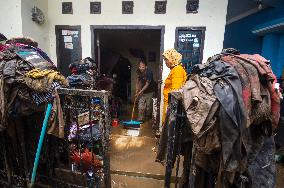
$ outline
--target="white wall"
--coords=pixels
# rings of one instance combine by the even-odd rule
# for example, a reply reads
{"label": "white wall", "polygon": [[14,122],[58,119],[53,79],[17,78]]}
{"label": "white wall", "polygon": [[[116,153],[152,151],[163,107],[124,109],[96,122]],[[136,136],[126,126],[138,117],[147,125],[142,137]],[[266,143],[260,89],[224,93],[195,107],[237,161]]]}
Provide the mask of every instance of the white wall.
{"label": "white wall", "polygon": [[[90,25],[150,25],[152,26],[165,25],[164,45],[164,49],[173,48],[175,40],[175,31],[176,27],[197,26],[206,26],[204,51],[203,54],[203,61],[206,61],[208,57],[220,52],[223,46],[224,33],[225,29],[227,6],[228,0],[204,0],[200,1],[199,9],[197,14],[186,14],[186,4],[187,0],[167,0],[167,10],[166,14],[154,14],[154,8],[155,0],[134,0],[134,14],[122,14],[121,5],[122,0],[101,0],[102,7],[101,14],[90,14],[90,0],[68,0],[68,2],[73,2],[73,15],[62,14],[62,10],[61,3],[66,0],[48,0],[48,7],[49,15],[50,56],[55,63],[56,59],[56,46],[55,25],[81,25],[82,57],[91,56],[91,38]],[[163,70],[163,80],[167,77],[169,70],[164,63]]]}
{"label": "white wall", "polygon": [[[20,0],[0,0],[0,8],[1,12],[0,21],[0,31],[9,38],[16,36],[28,35],[38,41],[41,48],[47,51],[52,60],[56,63],[56,46],[55,25],[81,25],[82,57],[91,56],[91,38],[90,25],[150,25],[154,26],[161,25],[165,25],[164,49],[173,48],[175,40],[175,28],[184,26],[206,26],[203,60],[204,62],[208,57],[220,52],[222,48],[225,26],[227,7],[228,0],[204,0],[200,1],[199,10],[197,14],[186,14],[186,0],[167,0],[167,14],[154,14],[154,8],[155,0],[134,0],[134,14],[122,14],[121,9],[122,0],[101,0],[102,4],[102,14],[90,14],[90,0],[22,0],[22,5]],[[45,12],[47,17],[47,23],[41,27],[31,21],[30,9],[36,4],[41,10]],[[61,4],[64,1],[73,2],[73,15],[66,14],[63,16]],[[164,80],[170,71],[164,64],[163,69],[163,78]]]}
{"label": "white wall", "polygon": [[[122,14],[121,9],[121,4],[122,0],[101,0],[102,4],[102,14],[90,14],[90,9],[89,5],[91,0],[68,0],[68,2],[73,2],[73,15],[62,14],[61,9],[62,9],[61,4],[65,0],[49,0],[48,5],[50,28],[49,26],[50,42],[50,55],[52,60],[56,61],[56,46],[55,25],[81,25],[82,39],[82,57],[91,56],[91,40],[90,25],[150,25],[154,26],[161,25],[165,25],[165,34],[164,49],[166,49],[174,47],[175,35],[175,28],[179,26],[206,26],[204,53],[204,60],[213,55],[221,51],[223,45],[223,41],[226,17],[227,4],[228,0],[206,0],[200,1],[200,6],[198,14],[186,14],[185,5],[186,7],[186,0],[168,0],[167,5],[167,14],[154,14],[154,6],[155,0],[134,0],[134,14]],[[169,71],[164,65],[163,79],[167,76]]]}
{"label": "white wall", "polygon": [[[38,42],[40,48],[48,54],[49,54],[49,33],[48,35],[49,30],[48,19],[47,20],[48,14],[48,0],[22,0],[22,6],[21,10],[22,20],[22,28],[23,36],[30,37],[34,39],[34,40]],[[31,11],[34,6],[35,6],[42,10],[46,18],[45,23],[40,25],[33,21],[32,20],[32,15]]]}
{"label": "white wall", "polygon": [[18,36],[22,36],[22,28],[21,9],[21,0],[0,0],[0,14],[1,12],[0,21],[0,33],[4,34],[7,38],[17,37]]}

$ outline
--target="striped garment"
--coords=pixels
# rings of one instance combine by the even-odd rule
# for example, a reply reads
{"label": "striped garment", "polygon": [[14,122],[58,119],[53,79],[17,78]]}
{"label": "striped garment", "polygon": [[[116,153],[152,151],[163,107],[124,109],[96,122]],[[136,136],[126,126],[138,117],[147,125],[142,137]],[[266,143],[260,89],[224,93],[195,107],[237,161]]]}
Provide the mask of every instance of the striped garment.
{"label": "striped garment", "polygon": [[41,92],[33,91],[31,93],[33,101],[38,105],[39,105],[46,102],[50,102],[53,98],[53,93],[56,88],[60,87],[60,84],[57,82],[53,82],[51,86],[49,91],[45,93]]}

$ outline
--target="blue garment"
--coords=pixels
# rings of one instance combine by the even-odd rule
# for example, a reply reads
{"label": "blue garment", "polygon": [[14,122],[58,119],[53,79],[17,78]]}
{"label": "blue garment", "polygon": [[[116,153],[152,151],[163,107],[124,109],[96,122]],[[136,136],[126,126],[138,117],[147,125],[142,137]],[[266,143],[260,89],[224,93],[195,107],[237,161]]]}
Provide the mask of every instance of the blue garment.
{"label": "blue garment", "polygon": [[96,141],[100,140],[102,135],[99,129],[99,125],[94,125],[91,127],[89,127],[85,129],[79,134],[80,140],[85,141],[87,142],[92,141],[92,137],[94,141]]}
{"label": "blue garment", "polygon": [[85,85],[83,86],[90,86],[92,84],[92,80],[90,76],[86,74],[80,74],[78,75],[72,75],[67,77],[69,84],[72,87]]}

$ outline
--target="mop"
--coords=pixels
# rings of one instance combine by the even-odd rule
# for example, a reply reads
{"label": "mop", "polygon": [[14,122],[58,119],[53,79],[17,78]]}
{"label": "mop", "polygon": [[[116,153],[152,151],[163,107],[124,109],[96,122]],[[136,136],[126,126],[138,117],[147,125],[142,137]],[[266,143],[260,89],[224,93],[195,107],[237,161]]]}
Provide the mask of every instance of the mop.
{"label": "mop", "polygon": [[129,126],[132,127],[136,128],[140,128],[140,124],[143,122],[138,121],[134,121],[133,119],[134,115],[135,107],[137,96],[134,101],[134,103],[132,111],[131,120],[129,121],[124,121],[122,122],[124,126],[129,127]]}

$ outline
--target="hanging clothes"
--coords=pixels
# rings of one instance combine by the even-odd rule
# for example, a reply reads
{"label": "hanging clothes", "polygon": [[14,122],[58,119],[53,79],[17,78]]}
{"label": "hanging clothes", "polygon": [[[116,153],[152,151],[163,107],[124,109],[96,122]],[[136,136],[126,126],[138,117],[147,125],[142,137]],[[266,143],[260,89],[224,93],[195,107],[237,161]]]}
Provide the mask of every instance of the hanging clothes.
{"label": "hanging clothes", "polygon": [[59,73],[59,72],[52,70],[46,70],[34,69],[25,74],[24,79],[25,84],[30,88],[36,91],[41,92],[49,92],[52,88],[53,82],[56,82],[60,83],[61,86],[68,86],[68,83],[64,76]]}
{"label": "hanging clothes", "polygon": [[[270,136],[278,121],[279,105],[280,100],[278,91],[275,88],[276,78],[268,64],[267,60],[258,55],[244,55],[236,53],[222,53],[214,56],[208,59],[207,63],[193,66],[192,74],[183,87],[179,91],[182,98],[177,100],[181,100],[188,120],[188,124],[192,131],[193,143],[193,168],[195,181],[202,181],[206,177],[216,177],[216,188],[238,186],[253,186],[268,185],[265,187],[273,187],[275,179],[275,163],[273,160],[275,150],[273,146],[273,138]],[[177,115],[175,107],[178,101],[171,101],[170,110],[166,117],[166,123],[170,125],[174,122]],[[161,137],[166,137],[171,128],[167,127],[163,131]],[[157,158],[161,160],[161,154],[167,149],[159,148]],[[160,138],[160,147],[169,147],[165,144],[161,143],[168,143]],[[203,185],[199,182],[193,182],[198,187]],[[174,138],[167,138],[168,142]],[[258,179],[256,171],[260,173]],[[268,178],[265,183],[264,177]],[[176,132],[172,135],[176,136]]]}
{"label": "hanging clothes", "polygon": [[275,75],[274,75],[270,66],[269,65],[269,61],[267,60],[263,57],[257,54],[251,55],[246,54],[242,54],[237,56],[237,57],[242,59],[246,61],[251,64],[257,69],[260,76],[267,85],[267,87],[270,93],[271,105],[272,123],[272,127],[274,131],[277,127],[279,122],[280,114],[280,98],[278,92],[275,88],[275,84],[277,83],[277,79]]}
{"label": "hanging clothes", "polygon": [[65,134],[64,136],[65,123],[64,121],[62,108],[59,96],[57,91],[55,88],[54,97],[52,108],[52,111],[50,117],[49,123],[49,127],[47,131],[48,134],[51,134],[59,138],[64,138]]}

